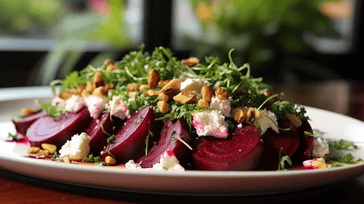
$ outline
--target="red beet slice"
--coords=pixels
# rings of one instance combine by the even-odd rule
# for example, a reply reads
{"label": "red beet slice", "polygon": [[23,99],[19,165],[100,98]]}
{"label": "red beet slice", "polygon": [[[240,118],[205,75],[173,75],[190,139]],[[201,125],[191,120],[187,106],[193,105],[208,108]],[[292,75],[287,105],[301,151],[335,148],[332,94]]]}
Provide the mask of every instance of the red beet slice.
{"label": "red beet slice", "polygon": [[191,135],[189,131],[179,118],[173,121],[165,120],[165,123],[161,133],[161,137],[157,145],[155,146],[149,151],[147,156],[144,156],[135,161],[143,168],[148,168],[152,167],[154,163],[159,163],[161,155],[165,152],[166,149],[170,149],[175,155],[182,165],[191,154],[191,150],[184,144],[179,140],[173,141],[172,136],[176,138],[180,138],[189,145],[192,146],[194,139]]}
{"label": "red beet slice", "polygon": [[283,148],[280,156],[288,156],[291,158],[298,148],[300,143],[300,137],[295,127],[288,121],[279,119],[278,122],[278,126],[282,129],[287,129],[285,128],[291,129],[287,131],[281,130],[277,133],[269,128],[263,136],[264,144],[264,150],[263,159],[262,163],[260,167],[262,169],[272,168],[278,166],[279,162],[279,154],[280,148]]}
{"label": "red beet slice", "polygon": [[[124,124],[115,136],[116,140],[112,143],[108,143],[107,147],[111,154],[115,156],[118,161],[122,162],[126,162],[130,160],[135,159],[142,155],[145,151],[146,147],[146,143],[145,140],[147,139],[149,131],[154,132],[155,124],[155,118],[153,107],[148,106],[143,109],[133,114]],[[156,137],[149,136],[149,144],[153,144],[154,140],[158,138]],[[109,155],[106,149],[102,152],[101,157],[105,157]],[[148,145],[149,147],[152,145]]]}
{"label": "red beet slice", "polygon": [[48,114],[44,111],[43,111],[36,113],[27,117],[21,119],[17,121],[12,120],[13,123],[15,127],[17,132],[23,134],[21,135],[26,135],[27,130],[30,126],[32,124],[37,120],[42,117],[47,115]]}
{"label": "red beet slice", "polygon": [[307,120],[303,121],[301,126],[297,128],[298,133],[300,137],[300,144],[296,152],[293,156],[294,159],[305,160],[309,159],[311,157],[312,147],[314,146],[312,146],[314,139],[312,136],[305,134],[306,131],[311,133],[312,135],[313,133],[313,131],[311,126]]}
{"label": "red beet slice", "polygon": [[58,149],[68,140],[74,135],[83,132],[87,127],[91,121],[91,117],[87,108],[85,108],[77,113],[68,112],[60,116],[54,120],[54,119],[48,116],[43,117],[35,121],[29,128],[26,134],[31,146],[41,146],[41,143],[48,143],[56,145]]}
{"label": "red beet slice", "polygon": [[246,125],[241,128],[234,128],[234,134],[225,139],[212,137],[203,137],[196,141],[192,154],[194,163],[197,169],[202,170],[234,170],[241,171],[256,170],[260,163],[263,153],[263,143],[261,137],[257,128],[252,125]]}
{"label": "red beet slice", "polygon": [[107,139],[112,135],[117,133],[120,128],[122,124],[122,120],[118,118],[114,117],[110,117],[110,112],[107,112],[99,116],[99,118],[95,119],[92,120],[86,132],[91,138],[91,140],[89,144],[90,146],[90,151],[96,156],[100,154],[100,153],[107,144]]}

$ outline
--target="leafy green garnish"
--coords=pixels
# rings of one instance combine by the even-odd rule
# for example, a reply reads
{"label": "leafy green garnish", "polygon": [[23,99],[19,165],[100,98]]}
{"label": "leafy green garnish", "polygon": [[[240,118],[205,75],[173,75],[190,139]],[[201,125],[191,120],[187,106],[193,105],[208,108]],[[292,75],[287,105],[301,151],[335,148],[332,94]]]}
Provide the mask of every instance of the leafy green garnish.
{"label": "leafy green garnish", "polygon": [[287,171],[287,169],[285,167],[285,162],[286,162],[290,165],[292,165],[292,162],[288,155],[282,157],[281,155],[283,148],[281,147],[279,151],[279,163],[277,171]]}
{"label": "leafy green garnish", "polygon": [[187,143],[183,140],[182,139],[181,137],[175,137],[173,136],[176,131],[174,129],[171,133],[171,137],[173,142],[179,141],[185,145],[185,146],[191,150],[192,150],[192,147]]}
{"label": "leafy green garnish", "polygon": [[350,147],[353,147],[355,150],[357,147],[355,144],[354,146],[354,142],[351,142],[346,140],[340,139],[339,141],[330,139],[325,139],[329,144],[330,150],[335,152],[339,150],[349,150]]}
{"label": "leafy green garnish", "polygon": [[148,121],[148,134],[145,140],[145,146],[146,144],[145,152],[145,156],[149,155],[148,154],[148,150],[149,138],[151,135],[153,138],[153,132],[150,131],[150,121]]}
{"label": "leafy green garnish", "polygon": [[53,157],[52,155],[51,161],[62,162],[62,160],[58,157],[58,153],[56,152],[54,152]]}
{"label": "leafy green garnish", "polygon": [[21,139],[20,137],[19,139],[19,134],[14,134],[8,133],[8,136],[3,140],[10,141],[16,141]]}
{"label": "leafy green garnish", "polygon": [[140,115],[138,120],[135,120],[134,123],[136,125],[141,123],[142,119],[143,119],[141,115]]}
{"label": "leafy green garnish", "polygon": [[346,165],[350,165],[355,164],[362,163],[363,161],[364,160],[359,157],[356,161],[354,157],[350,152],[342,157],[336,156],[329,158],[328,161],[334,164],[331,166],[336,167],[338,167]]}
{"label": "leafy green garnish", "polygon": [[102,158],[100,156],[94,157],[93,153],[89,154],[89,156],[83,159],[82,162],[93,162],[97,163],[101,161]]}
{"label": "leafy green garnish", "polygon": [[292,114],[298,117],[302,120],[309,120],[309,116],[305,116],[306,111],[305,108],[299,105],[292,102],[286,101],[277,101],[273,103],[270,108],[276,114],[277,118],[285,119],[285,114],[288,113]]}
{"label": "leafy green garnish", "polygon": [[115,136],[116,135],[112,135],[108,137],[107,141],[108,145],[110,143],[114,143],[116,139]]}
{"label": "leafy green garnish", "polygon": [[39,99],[35,101],[40,105],[43,110],[47,112],[47,115],[53,118],[54,119],[58,117],[67,112],[63,106],[53,106],[52,104],[48,103],[44,103],[40,100]]}

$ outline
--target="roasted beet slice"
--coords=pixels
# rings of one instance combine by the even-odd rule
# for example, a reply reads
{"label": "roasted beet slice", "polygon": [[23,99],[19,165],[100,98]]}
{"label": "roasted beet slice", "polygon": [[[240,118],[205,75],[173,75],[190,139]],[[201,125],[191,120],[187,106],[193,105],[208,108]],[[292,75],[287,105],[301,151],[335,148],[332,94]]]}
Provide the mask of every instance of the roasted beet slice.
{"label": "roasted beet slice", "polygon": [[[135,159],[142,155],[145,151],[146,147],[146,142],[144,141],[148,138],[150,145],[158,137],[153,137],[149,134],[149,130],[150,131],[154,132],[155,126],[155,118],[153,107],[148,106],[143,109],[135,113],[128,119],[126,121],[115,136],[116,140],[114,142],[107,145],[107,149],[115,156],[118,161],[122,162],[126,162],[130,160]],[[109,155],[108,151],[105,149],[101,155],[101,157],[105,157]]]}
{"label": "roasted beet slice", "polygon": [[[161,133],[161,137],[157,145],[152,148],[148,153],[147,156],[144,156],[135,161],[143,168],[148,168],[152,167],[154,163],[159,163],[161,155],[165,152],[166,149],[170,149],[175,155],[182,165],[186,160],[191,153],[191,150],[184,144],[176,138],[180,138],[190,146],[192,146],[194,139],[191,135],[189,131],[185,126],[180,119],[178,119],[173,121],[165,120],[165,123]],[[177,139],[173,139],[172,136],[175,138]]]}
{"label": "roasted beet slice", "polygon": [[[260,167],[262,169],[272,168],[278,166],[279,162],[279,154],[280,148],[283,148],[280,156],[288,156],[291,158],[298,148],[300,144],[300,138],[298,133],[296,129],[290,122],[285,120],[279,119],[278,122],[278,126],[281,128],[278,133],[269,128],[263,136],[264,144],[264,150],[263,159],[262,163]],[[290,129],[285,131],[281,129]]]}
{"label": "roasted beet slice", "polygon": [[92,120],[86,132],[91,138],[91,140],[89,144],[90,146],[91,151],[95,156],[100,154],[100,153],[107,144],[107,139],[112,135],[116,134],[120,128],[122,124],[122,120],[118,118],[111,116],[110,117],[110,112],[107,112],[101,115],[96,119],[92,119]]}
{"label": "roasted beet slice", "polygon": [[298,133],[300,137],[300,144],[296,152],[293,156],[294,159],[305,160],[309,159],[311,155],[312,150],[312,146],[314,139],[315,138],[310,135],[305,134],[306,131],[312,134],[313,134],[313,131],[311,126],[307,120],[303,120],[301,126],[297,128]]}
{"label": "roasted beet slice", "polygon": [[255,170],[260,164],[263,153],[263,143],[261,137],[257,128],[252,125],[246,125],[241,128],[235,128],[234,133],[225,139],[212,137],[203,137],[196,141],[192,154],[194,163],[197,169],[202,170],[235,170],[242,171]]}
{"label": "roasted beet slice", "polygon": [[44,111],[43,111],[36,113],[27,117],[21,119],[17,121],[13,120],[12,121],[15,127],[17,132],[23,134],[21,135],[26,135],[27,130],[30,126],[32,124],[37,120],[42,117],[46,116],[48,114]]}
{"label": "roasted beet slice", "polygon": [[42,117],[34,122],[28,129],[26,135],[32,147],[33,146],[41,146],[41,143],[48,143],[56,145],[58,149],[68,140],[74,135],[83,132],[87,127],[91,121],[91,117],[87,108],[85,108],[80,111],[76,113],[69,112],[54,119],[48,116]]}

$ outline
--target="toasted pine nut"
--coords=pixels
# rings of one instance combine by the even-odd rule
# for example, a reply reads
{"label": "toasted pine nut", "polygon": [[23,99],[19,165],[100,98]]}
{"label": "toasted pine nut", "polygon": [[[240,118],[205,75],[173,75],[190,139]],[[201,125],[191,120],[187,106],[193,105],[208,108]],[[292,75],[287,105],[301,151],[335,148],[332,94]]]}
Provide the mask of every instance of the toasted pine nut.
{"label": "toasted pine nut", "polygon": [[198,101],[198,105],[200,109],[205,109],[209,108],[209,104],[205,99],[201,99]]}
{"label": "toasted pine nut", "polygon": [[170,108],[170,106],[167,102],[163,101],[159,101],[157,104],[158,109],[163,113],[165,113],[169,112]]}
{"label": "toasted pine nut", "polygon": [[40,147],[32,147],[28,149],[27,152],[29,154],[36,154],[40,149]]}
{"label": "toasted pine nut", "polygon": [[56,152],[57,148],[55,145],[46,143],[42,143],[41,146],[44,150],[48,150],[50,154],[54,154],[52,153]]}
{"label": "toasted pine nut", "polygon": [[298,126],[299,128],[302,124],[302,123],[301,119],[294,115],[289,113],[286,113],[285,116],[287,119],[288,120],[289,120],[292,125],[297,128]]}
{"label": "toasted pine nut", "polygon": [[37,153],[38,156],[42,156],[49,157],[50,154],[48,150],[44,150],[40,149]]}
{"label": "toasted pine nut", "polygon": [[65,156],[61,159],[66,163],[71,163],[71,162],[68,156]]}
{"label": "toasted pine nut", "polygon": [[116,162],[116,161],[113,157],[109,156],[106,156],[105,159],[105,163],[110,165],[114,165]]}

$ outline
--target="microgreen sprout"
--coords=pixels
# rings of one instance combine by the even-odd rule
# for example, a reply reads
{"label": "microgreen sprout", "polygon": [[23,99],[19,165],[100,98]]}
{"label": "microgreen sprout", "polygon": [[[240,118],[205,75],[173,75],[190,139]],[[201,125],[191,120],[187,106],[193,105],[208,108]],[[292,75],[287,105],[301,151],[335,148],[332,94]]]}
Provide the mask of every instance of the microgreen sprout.
{"label": "microgreen sprout", "polygon": [[173,142],[179,141],[185,145],[185,146],[191,150],[192,150],[192,147],[187,143],[183,140],[182,139],[181,137],[174,137],[174,135],[176,131],[174,129],[171,133],[171,137]]}
{"label": "microgreen sprout", "polygon": [[153,133],[154,132],[150,131],[150,121],[148,121],[148,134],[145,140],[145,146],[146,144],[145,152],[145,156],[149,155],[148,154],[148,150],[149,138],[151,135],[153,138]]}
{"label": "microgreen sprout", "polygon": [[286,162],[290,165],[292,165],[292,162],[288,155],[282,157],[281,153],[282,154],[283,147],[281,147],[279,151],[279,163],[277,171],[287,171],[287,169],[285,167],[285,162]]}

